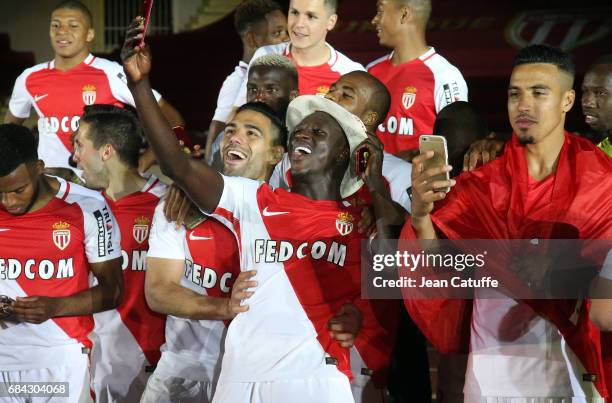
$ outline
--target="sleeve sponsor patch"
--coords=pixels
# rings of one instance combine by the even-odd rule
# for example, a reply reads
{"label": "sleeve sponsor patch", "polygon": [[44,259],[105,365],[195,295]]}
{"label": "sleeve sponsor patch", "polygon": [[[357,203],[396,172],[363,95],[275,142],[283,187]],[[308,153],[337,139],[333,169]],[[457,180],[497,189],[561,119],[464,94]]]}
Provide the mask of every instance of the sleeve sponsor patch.
{"label": "sleeve sponsor patch", "polygon": [[94,211],[93,214],[96,220],[98,233],[98,257],[104,257],[111,253],[115,252],[114,251],[111,234],[113,229],[112,217],[109,210],[106,205],[101,211],[99,210]]}

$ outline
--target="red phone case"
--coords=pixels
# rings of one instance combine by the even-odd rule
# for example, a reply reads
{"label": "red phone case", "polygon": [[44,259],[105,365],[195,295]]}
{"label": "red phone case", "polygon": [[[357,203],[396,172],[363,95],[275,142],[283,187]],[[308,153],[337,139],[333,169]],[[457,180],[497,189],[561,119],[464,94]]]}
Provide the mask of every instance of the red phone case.
{"label": "red phone case", "polygon": [[143,37],[140,43],[141,47],[144,43],[144,41],[148,25],[150,18],[153,5],[153,0],[144,0],[142,5],[142,9],[141,11],[144,18],[143,26],[144,30],[143,33]]}
{"label": "red phone case", "polygon": [[184,126],[176,126],[172,128],[174,132],[177,139],[183,142],[184,146],[188,148],[192,151],[193,151],[195,145],[187,133]]}

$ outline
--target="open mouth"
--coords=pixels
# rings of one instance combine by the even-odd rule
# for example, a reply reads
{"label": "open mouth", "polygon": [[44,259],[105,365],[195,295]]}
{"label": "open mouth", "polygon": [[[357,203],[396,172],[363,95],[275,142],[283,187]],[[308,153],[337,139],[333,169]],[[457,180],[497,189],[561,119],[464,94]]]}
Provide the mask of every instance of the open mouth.
{"label": "open mouth", "polygon": [[232,149],[225,152],[225,160],[226,162],[235,163],[243,161],[247,159],[247,155],[243,152],[239,150]]}
{"label": "open mouth", "polygon": [[584,116],[585,122],[588,124],[590,124],[594,122],[598,119],[597,115],[596,115],[589,113],[585,113]]}
{"label": "open mouth", "polygon": [[56,41],[56,44],[61,47],[66,47],[71,45],[71,42],[67,40],[60,40]]}
{"label": "open mouth", "polygon": [[303,144],[299,145],[294,145],[294,147],[291,156],[293,160],[300,160],[309,156],[312,154],[312,149],[309,145]]}

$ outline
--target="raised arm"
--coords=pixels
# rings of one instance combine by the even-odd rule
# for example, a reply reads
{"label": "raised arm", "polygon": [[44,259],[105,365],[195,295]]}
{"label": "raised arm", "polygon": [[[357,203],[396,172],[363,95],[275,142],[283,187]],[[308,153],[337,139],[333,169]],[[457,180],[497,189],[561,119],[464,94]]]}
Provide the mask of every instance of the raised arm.
{"label": "raised arm", "polygon": [[163,173],[174,180],[190,197],[197,206],[206,211],[211,212],[217,207],[223,191],[223,180],[219,173],[200,161],[189,158],[181,149],[153,94],[149,80],[149,75],[151,68],[151,53],[148,47],[138,45],[143,34],[143,29],[140,25],[140,16],[132,22],[128,29],[125,42],[121,54],[122,62],[128,81],[129,88],[134,98],[135,104],[146,136],[158,160]]}

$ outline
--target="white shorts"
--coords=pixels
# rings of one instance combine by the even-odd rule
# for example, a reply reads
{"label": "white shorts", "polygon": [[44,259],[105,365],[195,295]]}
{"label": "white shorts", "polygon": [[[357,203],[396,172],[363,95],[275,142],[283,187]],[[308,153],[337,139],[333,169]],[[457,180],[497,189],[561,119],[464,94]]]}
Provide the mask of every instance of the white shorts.
{"label": "white shorts", "polygon": [[92,383],[92,387],[95,394],[96,403],[131,403],[139,401],[145,389],[147,380],[149,373],[131,380],[132,384],[100,384]]}
{"label": "white shorts", "polygon": [[355,347],[350,348],[350,357],[351,371],[353,376],[353,380],[350,384],[355,403],[384,403],[385,399],[385,389],[378,389],[372,380],[370,375],[366,375],[362,374],[362,369],[368,368]]}
{"label": "white shorts", "polygon": [[219,383],[214,396],[213,403],[340,403],[354,403],[348,378],[344,377],[336,378],[317,378],[283,381],[246,383],[238,382],[229,382]]}
{"label": "white shorts", "polygon": [[141,403],[173,403],[177,402],[184,403],[211,403],[212,397],[214,390],[214,385],[210,382],[193,380],[170,376],[165,375],[155,371],[149,378],[144,392],[140,400]]}
{"label": "white shorts", "polygon": [[82,354],[68,358],[63,356],[65,361],[62,366],[13,371],[0,371],[0,380],[7,388],[10,384],[28,382],[44,383],[51,382],[68,382],[68,397],[30,397],[22,395],[14,395],[10,397],[0,397],[0,403],[41,403],[45,402],[60,403],[76,403],[93,402],[90,389],[89,360],[87,354]]}

